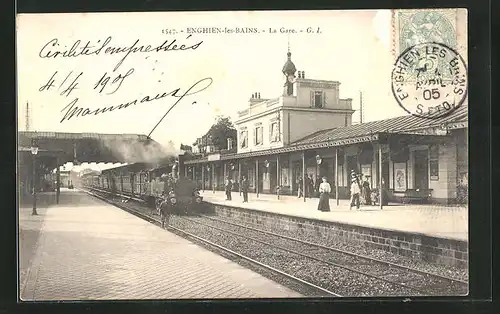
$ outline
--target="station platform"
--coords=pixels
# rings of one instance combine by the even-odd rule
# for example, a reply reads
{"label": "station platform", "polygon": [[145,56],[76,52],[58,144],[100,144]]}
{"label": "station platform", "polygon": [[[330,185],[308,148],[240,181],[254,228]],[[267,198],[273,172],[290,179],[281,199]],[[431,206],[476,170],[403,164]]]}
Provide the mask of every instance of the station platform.
{"label": "station platform", "polygon": [[201,193],[206,201],[214,204],[231,206],[285,215],[347,224],[370,228],[419,234],[440,238],[464,241],[468,241],[468,207],[437,205],[406,204],[390,203],[381,210],[378,206],[361,206],[359,211],[354,208],[349,211],[349,200],[339,200],[339,206],[335,199],[330,199],[330,212],[322,212],[317,210],[319,198],[306,198],[306,202],[301,198],[282,194],[278,199],[277,195],[261,194],[249,193],[249,203],[242,203],[243,197],[237,192],[232,192],[232,201],[225,200],[226,196],[224,191],[212,191],[206,190]]}
{"label": "station platform", "polygon": [[25,301],[62,300],[175,299],[260,298],[300,297],[301,295],[258,274],[122,210],[80,191],[62,189],[59,204],[55,205],[55,193],[42,193],[38,195],[38,216],[31,216],[31,208],[26,202],[19,208],[20,298]]}

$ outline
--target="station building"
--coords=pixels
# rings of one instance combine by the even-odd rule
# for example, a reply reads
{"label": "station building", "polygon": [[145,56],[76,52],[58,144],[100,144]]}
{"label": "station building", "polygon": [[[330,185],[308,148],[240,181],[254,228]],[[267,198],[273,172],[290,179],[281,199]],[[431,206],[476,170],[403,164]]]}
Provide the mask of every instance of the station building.
{"label": "station building", "polygon": [[237,143],[228,142],[228,150],[218,150],[213,147],[180,157],[181,172],[199,182],[204,190],[224,190],[224,178],[231,177],[237,184],[242,176],[248,177],[251,192],[287,195],[297,195],[299,177],[311,176],[317,188],[321,177],[326,177],[331,185],[334,198],[349,198],[350,170],[369,176],[370,187],[378,189],[382,184],[388,192],[391,202],[411,199],[424,199],[440,203],[454,203],[467,192],[468,160],[467,143],[468,107],[465,103],[449,115],[434,119],[425,119],[409,115],[352,125],[352,99],[339,99],[340,81],[307,79],[304,71],[297,71],[289,51],[282,71],[286,78],[281,96],[271,99],[261,98],[258,92],[253,94],[246,109],[239,112],[235,125],[237,132]]}

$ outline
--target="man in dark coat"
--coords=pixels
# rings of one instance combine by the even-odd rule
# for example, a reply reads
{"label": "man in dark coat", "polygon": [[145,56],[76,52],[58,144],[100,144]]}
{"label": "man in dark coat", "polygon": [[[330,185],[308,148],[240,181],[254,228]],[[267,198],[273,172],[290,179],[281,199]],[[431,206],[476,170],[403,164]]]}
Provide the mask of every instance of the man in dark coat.
{"label": "man in dark coat", "polygon": [[315,190],[314,183],[313,175],[311,174],[309,175],[308,186],[309,184],[308,189],[309,189],[308,196],[310,198],[312,198],[314,195]]}
{"label": "man in dark coat", "polygon": [[226,196],[226,200],[232,200],[231,194],[232,188],[232,182],[230,178],[228,176],[226,179],[225,188]]}
{"label": "man in dark coat", "polygon": [[303,197],[304,189],[304,183],[301,176],[300,178],[299,176],[298,185],[298,198],[299,198]]}
{"label": "man in dark coat", "polygon": [[241,191],[243,194],[243,202],[246,203],[248,202],[248,195],[249,183],[246,177],[244,176],[242,181],[241,182]]}

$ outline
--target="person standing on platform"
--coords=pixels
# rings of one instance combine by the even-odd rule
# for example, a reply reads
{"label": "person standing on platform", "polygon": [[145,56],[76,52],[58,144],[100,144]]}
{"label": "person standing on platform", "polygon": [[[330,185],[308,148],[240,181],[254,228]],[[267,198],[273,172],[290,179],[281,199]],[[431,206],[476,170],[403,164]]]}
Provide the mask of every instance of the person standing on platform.
{"label": "person standing on platform", "polygon": [[243,178],[241,182],[241,191],[243,195],[243,201],[244,203],[248,203],[248,195],[249,183],[245,176],[243,176]]}
{"label": "person standing on platform", "polygon": [[349,210],[351,210],[352,206],[356,206],[356,209],[359,209],[360,201],[359,196],[360,198],[361,190],[361,185],[359,181],[358,175],[355,173],[353,169],[351,169],[351,199],[349,205]]}
{"label": "person standing on platform", "polygon": [[382,205],[384,206],[388,206],[389,198],[388,191],[387,193],[386,184],[384,178],[382,178],[382,197]]}
{"label": "person standing on platform", "polygon": [[362,192],[363,204],[367,205],[371,205],[372,204],[371,197],[371,191],[369,181],[370,176],[366,175],[368,176],[364,176],[364,179],[361,188],[362,188]]}
{"label": "person standing on platform", "polygon": [[303,196],[304,194],[303,193],[304,183],[301,177],[300,177],[298,181],[298,198],[304,197]]}
{"label": "person standing on platform", "polygon": [[[319,188],[322,182],[322,180],[321,180],[319,175],[315,178],[317,178],[315,182],[315,197],[317,196],[318,198],[320,195]],[[319,194],[317,195],[316,195],[316,191]]]}
{"label": "person standing on platform", "polygon": [[331,187],[329,183],[327,182],[327,178],[323,176],[322,181],[323,181],[319,186],[318,190],[320,194],[319,196],[319,200],[318,209],[320,211],[326,212],[330,211],[329,200],[329,193],[331,193]]}
{"label": "person standing on platform", "polygon": [[309,175],[308,186],[308,197],[311,198],[313,197],[315,191],[314,186],[314,182],[313,175],[311,174]]}
{"label": "person standing on platform", "polygon": [[226,193],[226,200],[232,200],[231,194],[232,188],[232,182],[230,178],[228,177],[226,177],[225,191]]}
{"label": "person standing on platform", "polygon": [[356,209],[359,209],[359,193],[361,192],[361,188],[360,190],[358,179],[356,177],[351,179],[351,200],[349,206],[349,210],[351,210],[354,205],[356,205]]}
{"label": "person standing on platform", "polygon": [[309,178],[306,174],[304,184],[304,193],[305,197],[309,197],[309,192],[310,194],[309,187]]}

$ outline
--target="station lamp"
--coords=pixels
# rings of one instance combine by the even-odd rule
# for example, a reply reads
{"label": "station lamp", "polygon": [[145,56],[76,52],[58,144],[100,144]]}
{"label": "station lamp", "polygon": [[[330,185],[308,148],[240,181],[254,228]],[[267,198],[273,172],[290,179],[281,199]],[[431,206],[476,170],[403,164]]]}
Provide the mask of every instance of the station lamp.
{"label": "station lamp", "polygon": [[33,185],[32,183],[33,193],[33,202],[32,215],[38,215],[37,212],[37,206],[36,185],[36,156],[38,153],[38,147],[36,142],[33,138],[31,142],[31,146],[30,150],[33,158],[32,157],[33,163],[32,168],[32,179]]}

